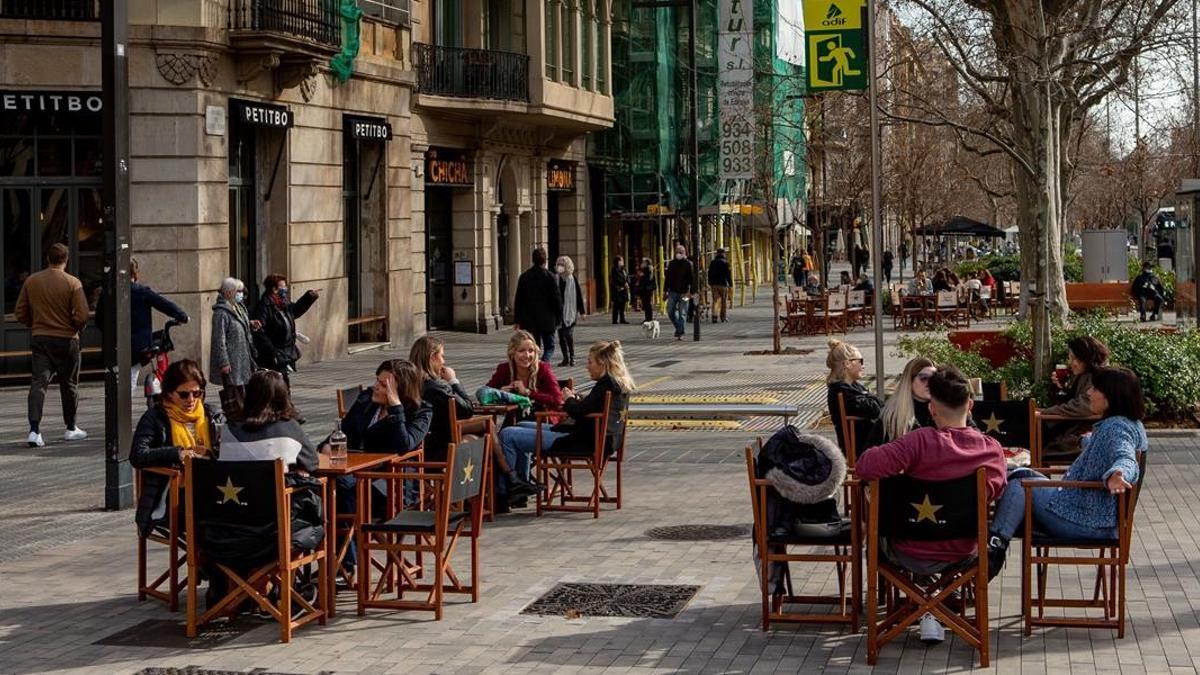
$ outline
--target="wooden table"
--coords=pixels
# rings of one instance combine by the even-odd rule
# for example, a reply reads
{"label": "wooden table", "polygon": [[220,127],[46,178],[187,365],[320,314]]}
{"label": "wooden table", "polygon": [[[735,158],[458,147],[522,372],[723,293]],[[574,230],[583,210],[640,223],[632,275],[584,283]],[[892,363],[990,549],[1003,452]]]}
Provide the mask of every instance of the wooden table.
{"label": "wooden table", "polygon": [[349,452],[346,460],[334,463],[326,453],[319,454],[319,467],[316,472],[317,476],[326,478],[324,490],[326,531],[325,535],[327,580],[330,603],[326,609],[329,617],[335,616],[336,600],[336,579],[346,552],[358,529],[357,512],[351,515],[350,524],[344,549],[339,556],[337,544],[337,533],[338,515],[336,511],[337,478],[372,469],[402,459],[399,455],[392,453],[379,453]]}
{"label": "wooden table", "polygon": [[500,404],[486,405],[477,403],[473,405],[474,416],[505,416],[518,410],[519,406],[515,404]]}

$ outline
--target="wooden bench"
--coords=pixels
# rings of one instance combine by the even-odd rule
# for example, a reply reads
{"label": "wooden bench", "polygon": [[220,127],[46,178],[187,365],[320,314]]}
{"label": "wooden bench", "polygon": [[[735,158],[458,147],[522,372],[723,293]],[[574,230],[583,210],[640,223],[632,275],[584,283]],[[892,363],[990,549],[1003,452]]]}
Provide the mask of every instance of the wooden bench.
{"label": "wooden bench", "polygon": [[1125,283],[1067,283],[1065,286],[1068,306],[1074,312],[1086,312],[1097,308],[1112,314],[1123,314],[1131,310],[1133,305],[1129,292],[1129,286]]}

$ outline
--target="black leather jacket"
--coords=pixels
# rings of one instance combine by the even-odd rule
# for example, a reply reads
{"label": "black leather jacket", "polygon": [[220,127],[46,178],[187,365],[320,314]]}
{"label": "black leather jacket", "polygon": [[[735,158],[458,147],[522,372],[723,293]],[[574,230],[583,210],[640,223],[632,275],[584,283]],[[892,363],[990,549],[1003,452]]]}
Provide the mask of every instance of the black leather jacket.
{"label": "black leather jacket", "polygon": [[[136,469],[155,467],[180,468],[179,454],[180,448],[172,444],[170,434],[170,423],[166,413],[161,407],[156,406],[143,413],[134,432],[129,463]],[[142,535],[148,534],[153,526],[152,514],[170,483],[166,477],[158,474],[146,473],[143,477],[142,491],[136,507],[135,520]],[[219,435],[214,421],[223,421],[206,403],[204,408],[214,446],[219,444]]]}

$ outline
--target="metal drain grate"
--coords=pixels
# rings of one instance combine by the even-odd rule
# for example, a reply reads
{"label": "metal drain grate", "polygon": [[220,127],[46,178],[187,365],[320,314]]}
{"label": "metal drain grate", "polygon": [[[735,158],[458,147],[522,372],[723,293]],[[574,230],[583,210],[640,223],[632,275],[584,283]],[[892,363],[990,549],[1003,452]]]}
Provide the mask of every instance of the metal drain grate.
{"label": "metal drain grate", "polygon": [[746,537],[751,533],[752,526],[748,524],[740,525],[689,524],[687,525],[669,526],[653,528],[645,532],[646,536],[652,539],[671,541],[714,541],[738,539]]}
{"label": "metal drain grate", "polygon": [[657,618],[674,618],[682,611],[699,590],[701,586],[679,585],[647,585],[588,583],[561,583],[524,609],[521,614],[575,618],[586,616],[601,617]]}
{"label": "metal drain grate", "polygon": [[184,623],[163,619],[153,619],[144,621],[102,638],[91,644],[97,645],[131,647],[150,647],[174,649],[206,649],[221,645],[262,625],[266,622],[250,620],[246,617],[240,617],[237,621],[208,624],[202,627],[197,637],[189,640],[186,635]]}

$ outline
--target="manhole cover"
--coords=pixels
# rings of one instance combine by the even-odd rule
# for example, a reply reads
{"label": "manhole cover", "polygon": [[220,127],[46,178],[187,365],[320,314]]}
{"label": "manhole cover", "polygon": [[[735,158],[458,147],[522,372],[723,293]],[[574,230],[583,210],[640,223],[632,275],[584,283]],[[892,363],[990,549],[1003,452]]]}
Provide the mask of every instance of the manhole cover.
{"label": "manhole cover", "polygon": [[585,583],[561,583],[523,610],[522,614],[576,618],[583,616],[594,616],[644,618],[673,618],[680,613],[699,590],[700,586],[682,585],[648,585]]}
{"label": "manhole cover", "polygon": [[200,629],[198,636],[194,639],[187,639],[185,624],[177,621],[162,619],[147,620],[97,640],[92,644],[99,645],[133,647],[154,647],[174,649],[205,649],[220,645],[246,633],[251,630],[264,624],[264,622],[249,620],[244,617],[236,621],[208,624]]}
{"label": "manhole cover", "polygon": [[652,539],[672,541],[712,541],[738,539],[750,536],[752,525],[723,525],[701,524],[658,527],[646,531],[645,535]]}

